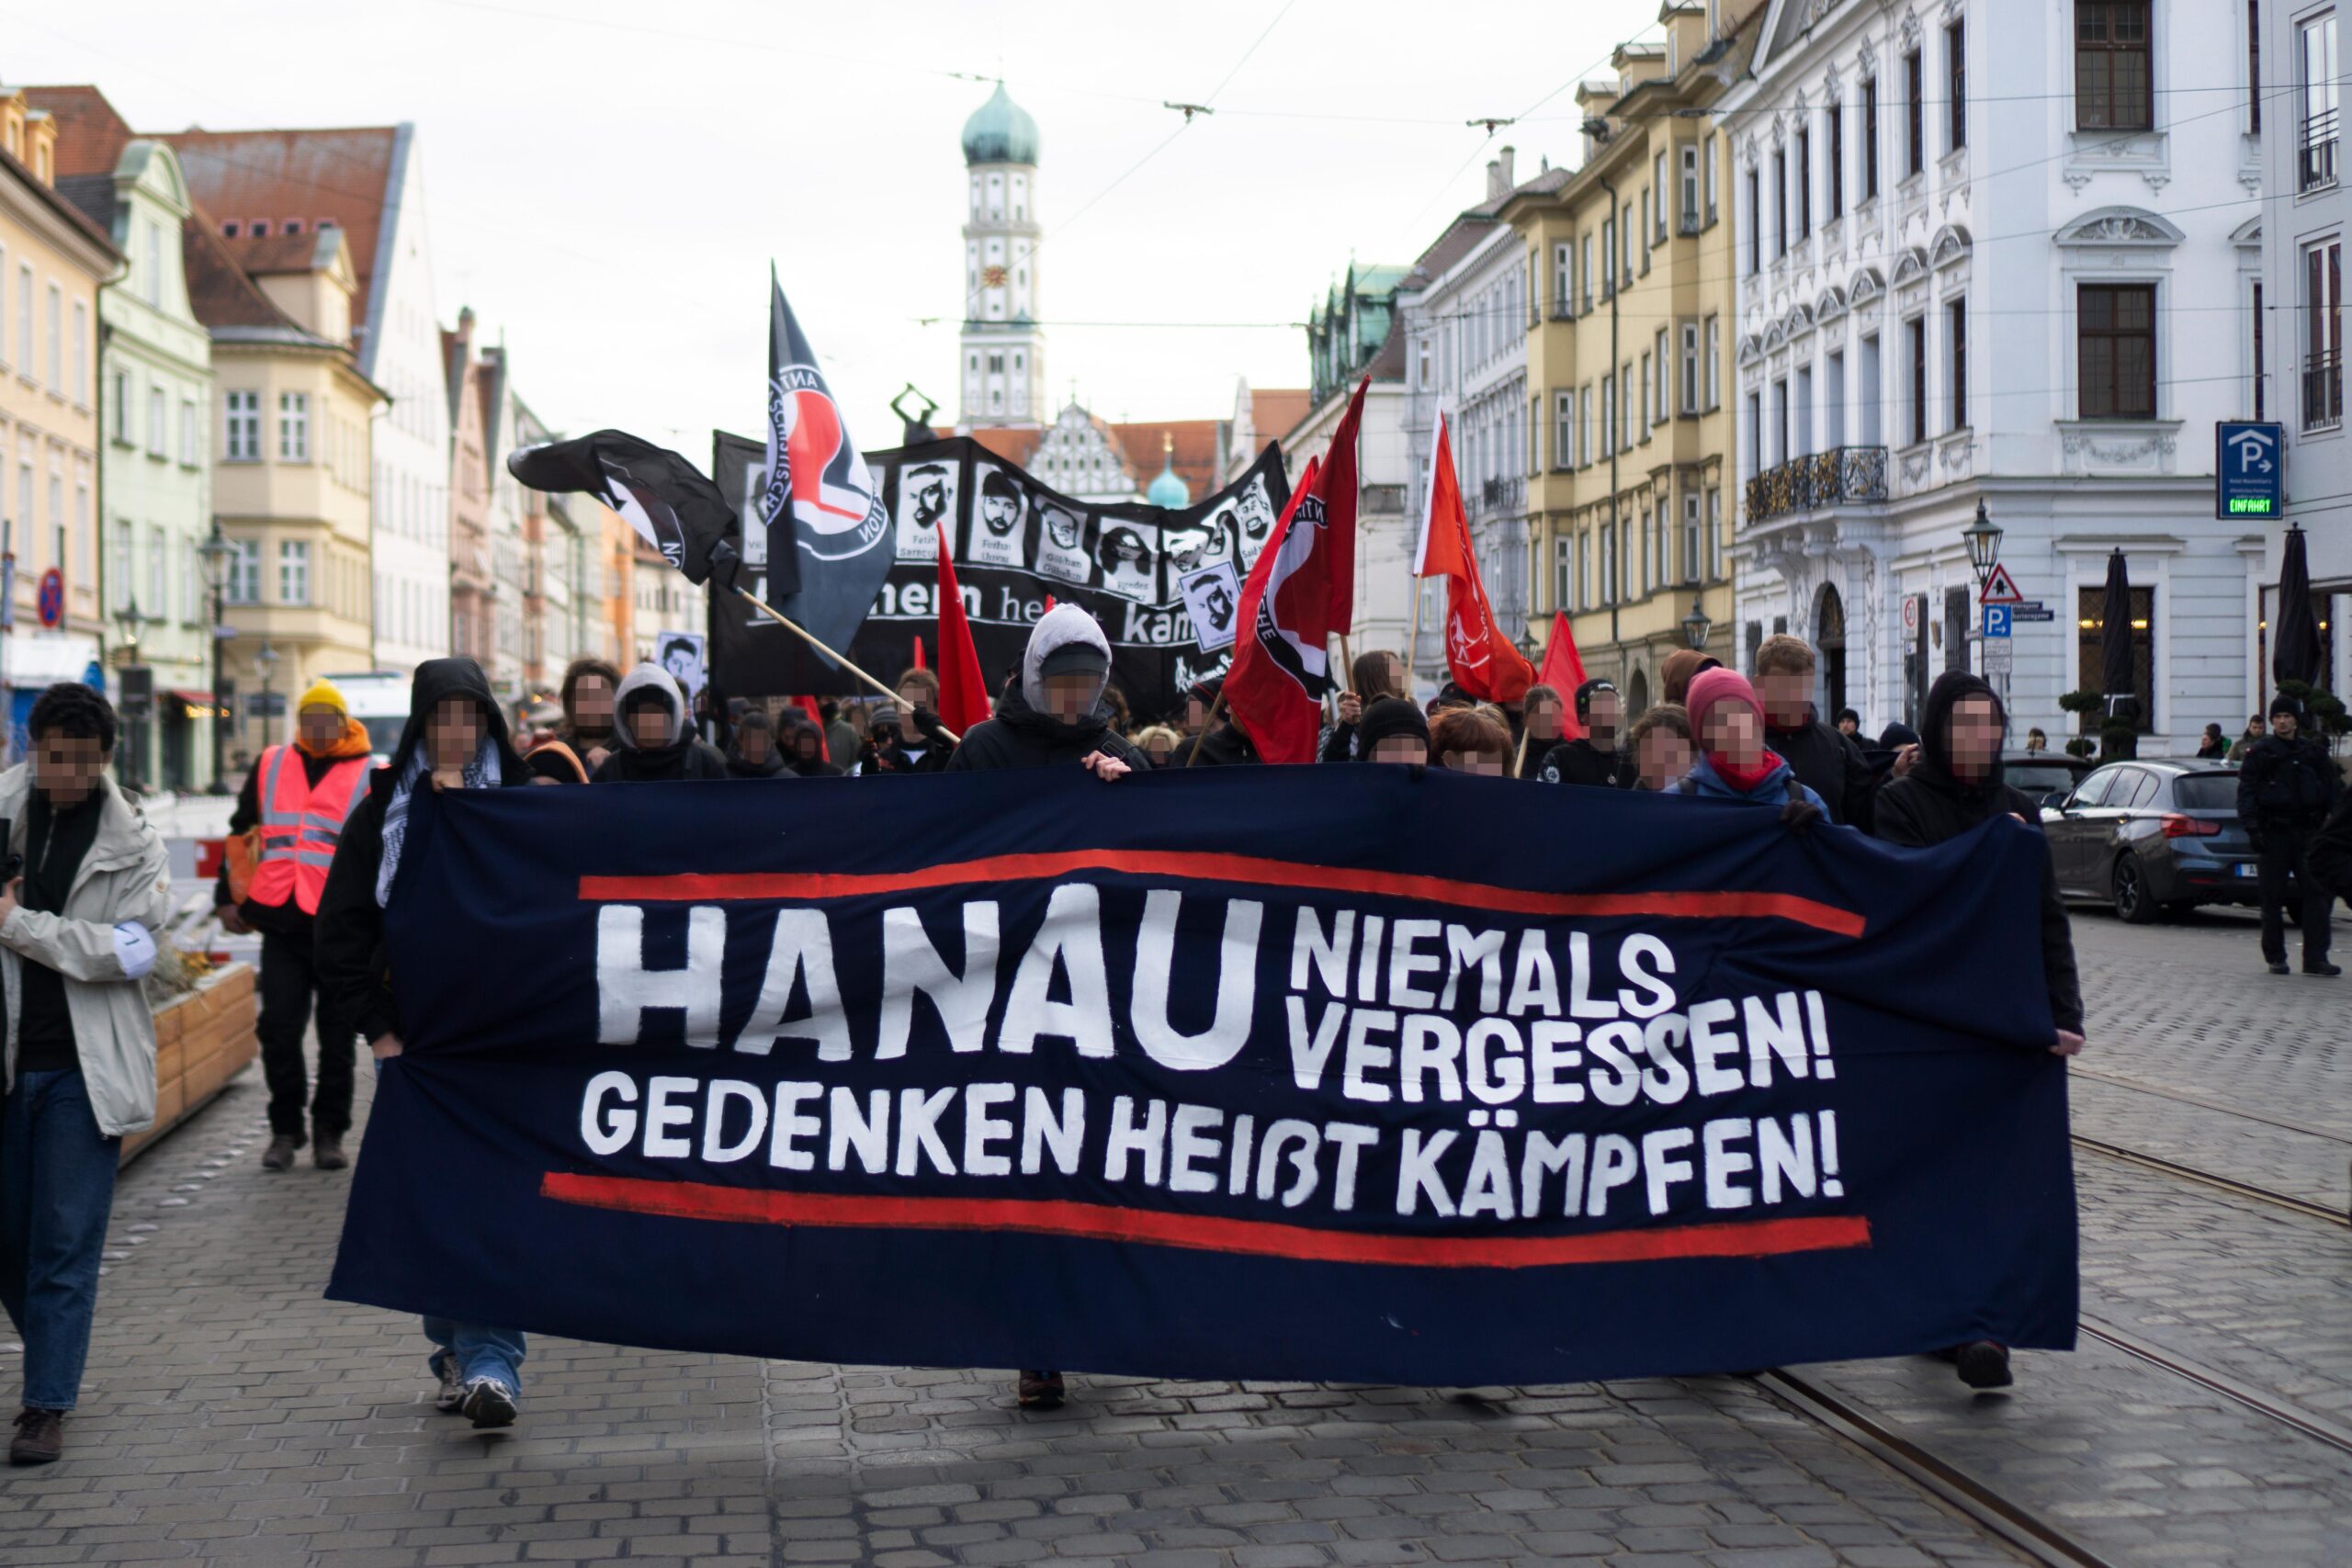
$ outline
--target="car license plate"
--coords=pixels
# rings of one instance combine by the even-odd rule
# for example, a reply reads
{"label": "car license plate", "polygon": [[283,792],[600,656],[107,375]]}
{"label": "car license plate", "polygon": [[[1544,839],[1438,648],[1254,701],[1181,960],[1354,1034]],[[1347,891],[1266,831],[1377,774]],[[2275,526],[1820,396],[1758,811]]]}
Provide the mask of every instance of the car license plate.
{"label": "car license plate", "polygon": [[2234,867],[2234,875],[2243,878],[2251,878],[2258,875],[2258,866],[2253,863],[2241,863]]}

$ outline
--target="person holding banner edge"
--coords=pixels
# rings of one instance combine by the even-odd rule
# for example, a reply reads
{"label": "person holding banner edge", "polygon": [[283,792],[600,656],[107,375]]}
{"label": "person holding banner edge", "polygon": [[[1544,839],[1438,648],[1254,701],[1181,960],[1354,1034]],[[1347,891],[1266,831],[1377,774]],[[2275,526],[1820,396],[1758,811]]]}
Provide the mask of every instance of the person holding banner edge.
{"label": "person holding banner edge", "polygon": [[[502,711],[481,670],[470,658],[425,660],[413,677],[411,715],[390,766],[370,775],[368,793],[346,822],[321,898],[315,931],[315,973],[340,1016],[356,1022],[380,1071],[403,1050],[383,935],[383,909],[390,900],[415,790],[519,787],[529,784],[532,773],[513,750]],[[435,1404],[444,1413],[465,1414],[477,1429],[510,1427],[517,1416],[526,1340],[522,1331],[427,1315],[423,1327],[433,1347],[427,1365],[438,1383]]]}

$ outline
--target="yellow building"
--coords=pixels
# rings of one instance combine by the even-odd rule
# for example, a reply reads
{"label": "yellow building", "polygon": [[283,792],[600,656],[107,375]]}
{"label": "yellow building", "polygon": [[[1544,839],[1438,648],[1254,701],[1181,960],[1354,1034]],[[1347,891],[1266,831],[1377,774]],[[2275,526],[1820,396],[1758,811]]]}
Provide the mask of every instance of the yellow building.
{"label": "yellow building", "polygon": [[227,240],[201,211],[184,229],[191,305],[211,334],[215,381],[215,513],[231,551],[226,576],[225,622],[236,634],[224,647],[223,700],[235,694],[232,749],[252,755],[288,734],[287,701],[321,675],[372,669],[371,418],[390,398],[360,373],[349,345],[355,276],[343,229]]}
{"label": "yellow building", "polygon": [[1531,274],[1544,279],[1541,324],[1528,334],[1531,419],[1537,428],[1530,497],[1533,630],[1548,638],[1555,611],[1566,610],[1588,676],[1618,681],[1634,715],[1657,698],[1661,660],[1699,635],[1713,656],[1735,664],[1728,538],[1737,498],[1731,367],[1735,251],[1728,145],[1708,107],[1746,66],[1761,3],[1715,6],[1724,37],[1709,37],[1708,5],[1671,0],[1659,12],[1666,38],[1618,49],[1613,80],[1583,84],[1577,99],[1586,118],[1585,155],[1578,171],[1554,190],[1520,189],[1499,209],[1528,250]]}
{"label": "yellow building", "polygon": [[[51,114],[30,106],[21,89],[0,87],[0,511],[16,569],[12,629],[0,636],[0,682],[14,694],[8,717],[14,740],[38,691],[57,681],[79,681],[100,659],[104,636],[96,536],[97,441],[97,289],[119,272],[121,260],[107,233],[55,190],[59,127]],[[62,592],[55,624],[44,626],[39,610],[41,581],[51,569],[59,572]]]}

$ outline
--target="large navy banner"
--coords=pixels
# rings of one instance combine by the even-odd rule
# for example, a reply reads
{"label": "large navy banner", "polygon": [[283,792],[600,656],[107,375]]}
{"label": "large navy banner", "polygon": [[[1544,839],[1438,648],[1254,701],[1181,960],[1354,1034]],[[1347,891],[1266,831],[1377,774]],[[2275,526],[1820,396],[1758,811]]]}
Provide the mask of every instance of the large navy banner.
{"label": "large navy banner", "polygon": [[1839,829],[1791,837],[1765,809],[1379,767],[1163,773],[1105,784],[1076,769],[878,781],[766,781],[419,795],[387,925],[407,1054],[384,1065],[330,1293],[337,1299],[634,1345],[850,1362],[1046,1367],[1118,1373],[1472,1384],[1561,1382],[1913,1352],[1974,1339],[2065,1348],[2075,1337],[2076,1254],[2065,1093],[2035,935],[2043,845],[2009,819],[1933,852],[1895,851]]}

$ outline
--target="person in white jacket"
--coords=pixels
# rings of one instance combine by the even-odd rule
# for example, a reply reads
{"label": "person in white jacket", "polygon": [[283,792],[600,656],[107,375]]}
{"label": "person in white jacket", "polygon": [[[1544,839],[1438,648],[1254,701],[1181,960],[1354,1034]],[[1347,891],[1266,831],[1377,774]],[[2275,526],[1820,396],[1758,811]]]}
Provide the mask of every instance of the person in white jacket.
{"label": "person in white jacket", "polygon": [[153,1124],[157,1090],[153,1023],[140,981],[153,969],[171,889],[166,848],[104,773],[118,732],[115,714],[103,695],[86,685],[57,684],[41,694],[29,716],[31,760],[0,774],[0,841],[16,870],[0,889],[0,990],[6,991],[5,1100],[0,1100],[0,1298],[23,1343],[24,1392],[9,1456],[13,1464],[45,1463],[61,1456],[62,1418],[78,1402],[122,1136]]}

